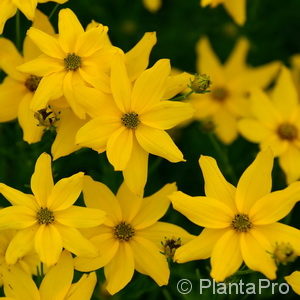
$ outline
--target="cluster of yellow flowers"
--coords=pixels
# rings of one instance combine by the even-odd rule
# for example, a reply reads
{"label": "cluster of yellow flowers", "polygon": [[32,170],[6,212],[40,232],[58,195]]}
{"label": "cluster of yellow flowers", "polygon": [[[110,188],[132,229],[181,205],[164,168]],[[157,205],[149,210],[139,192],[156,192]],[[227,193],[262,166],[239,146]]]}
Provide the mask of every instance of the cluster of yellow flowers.
{"label": "cluster of yellow flowers", "polygon": [[[97,279],[94,271],[104,267],[105,289],[111,294],[117,293],[131,281],[135,270],[150,277],[160,286],[167,284],[170,275],[168,259],[179,263],[211,258],[211,277],[220,282],[237,272],[244,262],[249,269],[263,273],[267,278],[275,280],[278,263],[286,263],[300,256],[300,230],[278,222],[289,214],[300,198],[300,182],[295,182],[300,176],[300,133],[298,92],[290,71],[277,62],[254,68],[247,65],[245,60],[250,45],[245,39],[241,39],[224,65],[220,63],[206,38],[202,38],[197,45],[199,56],[197,64],[198,71],[211,75],[213,85],[207,75],[195,76],[184,72],[172,75],[169,59],[161,59],[148,69],[149,55],[156,42],[155,32],[149,32],[127,53],[111,44],[106,26],[93,21],[84,29],[71,9],[60,9],[57,35],[47,17],[36,9],[36,4],[48,1],[3,0],[0,5],[0,28],[19,8],[33,23],[26,36],[21,55],[9,39],[0,38],[0,67],[7,75],[0,87],[0,122],[17,119],[23,130],[23,139],[29,143],[39,142],[45,130],[55,129],[57,134],[51,150],[54,159],[67,155],[84,146],[105,153],[116,171],[122,171],[124,180],[115,196],[106,185],[81,172],[53,183],[51,155],[43,153],[38,158],[31,180],[32,194],[27,194],[0,183],[0,193],[12,204],[0,210],[0,281],[8,300],[43,300],[50,299],[87,300],[91,298]],[[243,174],[235,187],[226,181],[213,158],[201,155],[199,162],[205,182],[205,196],[193,197],[178,191],[175,183],[167,184],[151,196],[144,197],[144,188],[147,181],[149,153],[174,162],[184,161],[183,155],[166,131],[190,119],[213,122],[216,136],[226,144],[233,143],[239,132],[249,140],[260,144],[262,150]],[[159,221],[171,205],[193,222],[204,228],[199,236],[193,236],[177,225]],[[271,176],[274,156],[278,157],[290,185],[282,190],[271,193],[272,181]],[[296,292],[300,293],[300,272],[296,271],[286,278]],[[224,3],[229,11],[235,1],[203,1],[202,5]],[[72,284],[74,271],[91,272],[83,275],[78,282]],[[263,91],[281,70],[272,92]],[[86,207],[74,205],[82,192]],[[41,282],[38,287],[31,276],[39,277]],[[189,89],[182,97],[173,98]]]}

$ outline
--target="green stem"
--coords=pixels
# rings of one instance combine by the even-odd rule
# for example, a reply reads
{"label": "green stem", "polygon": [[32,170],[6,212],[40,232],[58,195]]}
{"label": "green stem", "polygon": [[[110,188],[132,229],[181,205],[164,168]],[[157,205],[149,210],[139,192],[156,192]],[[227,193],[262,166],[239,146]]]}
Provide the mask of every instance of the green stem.
{"label": "green stem", "polygon": [[20,13],[18,9],[17,11],[15,20],[16,22],[15,21],[16,28],[15,26],[16,32],[16,46],[18,50],[21,50],[21,41],[20,24]]}
{"label": "green stem", "polygon": [[60,4],[58,3],[57,3],[50,13],[49,16],[48,20],[49,19],[50,20],[53,16],[58,8]]}
{"label": "green stem", "polygon": [[229,161],[228,155],[227,154],[221,147],[214,134],[213,133],[209,133],[208,135],[209,139],[217,154],[221,160],[221,162],[224,168],[224,172],[229,176],[233,184],[236,184],[237,182],[237,178],[233,169]]}
{"label": "green stem", "polygon": [[172,101],[179,101],[184,100],[193,93],[195,92],[192,90],[184,94],[172,99]]}

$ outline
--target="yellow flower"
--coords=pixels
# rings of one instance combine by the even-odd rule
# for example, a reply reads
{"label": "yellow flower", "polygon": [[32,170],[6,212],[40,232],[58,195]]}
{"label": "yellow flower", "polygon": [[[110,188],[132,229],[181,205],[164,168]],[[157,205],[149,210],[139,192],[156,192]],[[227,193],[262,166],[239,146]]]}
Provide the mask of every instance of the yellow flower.
{"label": "yellow flower", "polygon": [[[5,258],[5,254],[10,242],[16,234],[18,232],[14,230],[3,230],[0,235],[0,287],[3,283],[2,279],[2,275],[3,275],[1,271],[4,269],[9,269],[11,266],[6,263]],[[37,268],[40,263],[40,261],[37,255],[37,254],[32,251],[31,253],[27,253],[16,262],[17,265],[30,275],[32,274],[36,274]]]}
{"label": "yellow flower", "polygon": [[271,148],[275,155],[279,157],[279,163],[286,175],[289,183],[297,180],[300,176],[300,122],[299,124],[300,110],[299,99],[296,88],[294,84],[290,73],[287,68],[283,67],[276,84],[272,92],[269,96],[260,90],[254,90],[251,94],[250,103],[251,101],[252,118],[248,118],[242,119],[239,123],[239,129],[242,135],[249,140],[260,144],[261,150],[267,147]]}
{"label": "yellow flower", "polygon": [[237,24],[242,25],[245,23],[246,19],[246,0],[200,0],[200,5],[205,6],[210,5],[211,7],[215,7],[220,4],[223,3],[224,6],[227,11]]}
{"label": "yellow flower", "polygon": [[161,252],[161,243],[166,237],[175,236],[184,243],[194,237],[176,225],[158,221],[166,212],[169,206],[170,202],[167,196],[176,190],[176,184],[167,184],[162,189],[151,196],[145,198],[139,197],[132,193],[124,183],[120,187],[116,196],[103,184],[95,181],[90,177],[86,176],[84,182],[84,189],[83,187],[84,199],[87,207],[96,208],[103,210],[107,213],[107,217],[103,225],[94,229],[92,234],[91,241],[99,250],[99,255],[94,258],[77,257],[75,260],[75,269],[82,271],[90,271],[98,269],[104,266],[104,271],[107,282],[106,290],[111,294],[115,294],[129,283],[133,275],[135,270],[143,274],[148,275],[154,279],[159,286],[168,284],[169,272],[167,261],[165,257]]}
{"label": "yellow flower", "polygon": [[19,231],[13,239],[8,247],[6,254],[6,260],[8,264],[14,264],[21,257],[34,248],[39,256],[40,260],[48,266],[56,263],[62,251],[62,247],[77,255],[95,255],[96,251],[93,245],[86,239],[82,236],[77,228],[85,228],[97,226],[103,223],[105,216],[104,212],[100,210],[87,208],[73,205],[81,193],[83,178],[83,173],[78,173],[70,177],[62,179],[54,185],[51,170],[51,159],[49,155],[44,153],[37,160],[34,173],[31,179],[31,187],[33,195],[23,193],[4,184],[0,184],[0,191],[3,195],[13,206],[8,207],[0,210],[0,229],[18,229]]}
{"label": "yellow flower", "polygon": [[66,300],[89,300],[91,297],[97,281],[96,275],[94,272],[89,274],[84,274],[77,283],[72,284],[74,269],[72,256],[68,252],[64,251],[56,265],[49,270],[43,279],[39,288],[37,288],[32,278],[21,269],[16,267],[14,267],[6,271],[4,276],[5,286],[5,295],[9,297],[3,299],[20,300],[45,300],[49,299]]}
{"label": "yellow flower", "polygon": [[40,57],[21,65],[18,69],[23,72],[43,77],[40,82],[31,102],[31,109],[35,111],[45,108],[50,100],[56,99],[64,95],[69,105],[75,114],[80,118],[85,118],[86,113],[81,101],[84,99],[78,99],[74,93],[74,86],[86,83],[92,84],[96,80],[102,84],[102,88],[106,91],[107,87],[105,83],[108,76],[105,72],[109,70],[110,61],[114,53],[119,50],[109,44],[107,35],[108,27],[99,24],[91,29],[85,31],[74,13],[69,9],[62,9],[59,13],[59,35],[54,37],[38,29],[33,27],[28,30],[27,34],[43,53]]}
{"label": "yellow flower", "polygon": [[279,69],[279,63],[276,62],[267,64],[256,68],[251,67],[246,64],[246,58],[249,47],[248,41],[244,39],[239,40],[225,64],[223,66],[214,53],[207,39],[203,37],[197,44],[198,61],[197,62],[197,70],[199,74],[204,73],[209,75],[212,81],[211,92],[203,95],[192,94],[189,100],[194,106],[196,110],[195,116],[197,119],[204,120],[210,119],[215,125],[215,132],[222,142],[228,144],[232,142],[236,139],[238,133],[237,126],[237,119],[248,114],[249,110],[248,95],[251,88],[256,87],[264,88],[269,84]]}
{"label": "yellow flower", "polygon": [[[165,59],[160,60],[151,68],[144,71],[131,85],[124,62],[124,56],[116,55],[111,68],[111,83],[113,99],[107,99],[105,103],[94,110],[99,112],[98,116],[82,127],[78,132],[76,142],[83,146],[89,147],[99,152],[106,151],[108,159],[115,169],[123,171],[124,179],[131,190],[138,194],[142,194],[147,177],[148,159],[148,153],[160,156],[172,162],[184,161],[182,154],[165,130],[169,129],[192,116],[193,110],[189,104],[162,100],[165,94],[171,92],[168,84],[170,69],[170,62]],[[104,99],[104,95],[94,89],[90,95],[89,99]]]}
{"label": "yellow flower", "polygon": [[296,255],[300,256],[300,230],[278,222],[290,212],[295,204],[300,198],[300,182],[295,183],[281,191],[271,192],[272,181],[271,176],[273,161],[273,156],[270,150],[266,150],[259,153],[254,161],[243,173],[236,188],[226,181],[213,158],[202,156],[199,161],[205,181],[205,191],[206,197],[191,197],[181,192],[176,192],[170,196],[175,209],[181,212],[193,222],[200,226],[205,227],[199,236],[176,251],[174,259],[179,263],[211,257],[211,276],[217,281],[223,281],[236,272],[244,261],[250,269],[261,272],[270,279],[276,279],[276,264],[272,254],[275,245],[281,243],[290,244]]}
{"label": "yellow flower", "polygon": [[151,12],[155,12],[159,10],[162,4],[161,0],[143,0],[144,6]]}
{"label": "yellow flower", "polygon": [[[30,104],[41,79],[40,77],[23,73],[17,70],[16,67],[21,64],[39,56],[41,52],[27,36],[24,41],[24,56],[21,56],[12,42],[4,38],[0,38],[0,66],[8,75],[0,86],[0,122],[10,121],[17,118],[23,131],[23,139],[29,143],[34,143],[40,141],[43,134],[47,129],[55,127],[57,132],[51,151],[55,159],[73,152],[79,148],[75,143],[75,135],[80,127],[84,125],[85,122],[76,117],[70,109],[61,105],[62,99],[51,102],[49,107],[38,112],[33,112],[30,108]],[[33,26],[54,35],[54,31],[47,17],[37,9],[35,16]]]}
{"label": "yellow flower", "polygon": [[296,271],[291,274],[291,275],[284,277],[285,279],[292,288],[296,294],[300,295],[300,271]]}
{"label": "yellow flower", "polygon": [[68,1],[69,0],[1,0],[0,5],[0,34],[2,34],[4,26],[7,20],[15,15],[18,8],[29,20],[33,20],[35,16],[36,8],[38,3],[45,3],[50,1],[62,4]]}

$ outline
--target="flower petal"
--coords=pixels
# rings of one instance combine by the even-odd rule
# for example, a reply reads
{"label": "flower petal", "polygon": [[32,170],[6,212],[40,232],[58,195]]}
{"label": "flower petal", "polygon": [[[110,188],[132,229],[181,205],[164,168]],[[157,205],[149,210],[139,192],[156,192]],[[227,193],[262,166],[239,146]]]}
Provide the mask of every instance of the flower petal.
{"label": "flower petal", "polygon": [[270,224],[275,222],[285,217],[293,208],[298,201],[300,201],[300,182],[295,182],[288,187],[282,190],[271,193],[266,195],[257,201],[252,207],[249,212],[252,222],[256,225],[261,225]]}
{"label": "flower petal", "polygon": [[289,146],[286,151],[283,152],[279,157],[279,164],[285,173],[287,182],[290,183],[298,179],[299,179],[300,175],[299,165],[300,161],[300,152],[299,148],[298,148],[293,145],[289,145]]}
{"label": "flower petal", "polygon": [[171,162],[185,161],[181,152],[174,143],[169,135],[164,131],[140,124],[136,130],[135,129],[135,134],[138,141],[144,150],[152,154],[163,157]]}
{"label": "flower petal", "polygon": [[224,2],[224,5],[229,14],[232,16],[236,23],[240,24],[238,25],[242,25],[245,23],[246,19],[246,0],[234,1],[236,0],[226,0],[228,1]]}
{"label": "flower petal", "polygon": [[134,273],[134,259],[132,251],[130,245],[127,243],[120,243],[118,251],[112,260],[104,267],[104,271],[107,282],[106,288],[108,292],[112,295],[118,292],[128,284],[132,278]]}
{"label": "flower petal", "polygon": [[291,275],[287,276],[284,277],[287,282],[292,288],[296,294],[300,295],[300,283],[299,285],[300,279],[300,272],[298,271],[294,271]]}
{"label": "flower petal", "polygon": [[229,227],[233,216],[232,210],[222,202],[213,198],[205,197],[192,197],[185,194],[181,192],[175,192],[169,196],[175,209],[184,215],[196,224],[203,227],[214,228],[225,228]]}
{"label": "flower petal", "polygon": [[35,12],[37,5],[37,0],[13,0],[13,3],[17,6],[19,10],[21,10],[24,15],[25,15],[27,19],[32,20],[33,20],[35,13]]}
{"label": "flower petal", "polygon": [[70,207],[76,201],[80,194],[82,190],[84,172],[80,172],[76,174],[67,178],[64,178],[57,182],[53,188],[48,200],[48,207],[56,211],[59,210],[63,210]]}
{"label": "flower petal", "polygon": [[206,196],[214,198],[224,203],[234,211],[236,210],[235,199],[236,188],[232,184],[228,183],[220,171],[217,164],[215,159],[211,157],[201,155],[199,161],[200,167],[202,171],[205,183],[205,192]]}
{"label": "flower petal", "polygon": [[273,165],[273,156],[271,151],[272,150],[268,149],[263,151],[259,152],[252,164],[245,170],[240,179],[237,186],[236,197],[236,203],[237,207],[240,212],[247,213],[256,201],[271,192],[272,180],[271,174]]}
{"label": "flower petal", "polygon": [[7,20],[12,17],[16,14],[17,10],[16,6],[10,1],[6,0],[7,1],[1,1],[0,4],[0,9],[1,13],[0,16],[0,35],[1,33],[2,35],[4,26]]}
{"label": "flower petal", "polygon": [[62,251],[63,244],[62,242],[62,238],[60,234],[55,225],[50,224],[46,225],[40,225],[36,233],[34,242],[36,251],[39,256],[40,260],[48,266],[54,265],[58,260]]}
{"label": "flower petal", "polygon": [[152,225],[165,215],[165,214],[168,209],[170,204],[170,200],[168,196],[177,190],[176,183],[167,184],[158,191],[152,195],[143,199],[142,204],[136,216],[133,218],[132,223],[135,229],[142,229]]}
{"label": "flower petal", "polygon": [[25,206],[21,206],[17,205],[18,206],[12,206],[4,208],[0,210],[0,230],[11,229],[22,229],[27,228],[33,225],[37,222],[35,212],[31,209]]}
{"label": "flower petal", "polygon": [[211,263],[212,269],[210,274],[212,278],[218,282],[223,281],[228,277],[234,274],[238,270],[241,265],[243,260],[240,248],[240,235],[236,233],[236,232],[232,230],[228,230],[225,234],[224,233],[217,242],[212,252],[211,257]]}

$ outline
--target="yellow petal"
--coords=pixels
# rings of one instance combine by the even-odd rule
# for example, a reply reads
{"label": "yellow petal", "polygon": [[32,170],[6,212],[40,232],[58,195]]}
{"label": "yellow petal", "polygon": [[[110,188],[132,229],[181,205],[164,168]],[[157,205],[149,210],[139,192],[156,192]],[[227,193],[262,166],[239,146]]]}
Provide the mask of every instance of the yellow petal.
{"label": "yellow petal", "polygon": [[22,81],[24,79],[24,75],[17,71],[16,67],[24,62],[22,57],[13,43],[9,40],[5,38],[0,38],[0,68],[7,74],[13,78],[13,79]]}
{"label": "yellow petal", "polygon": [[156,44],[157,40],[156,36],[156,32],[146,32],[144,35],[136,45],[130,50],[125,54],[125,62],[129,78],[130,78],[131,81],[137,80],[135,79],[148,67],[150,53],[154,45]]}
{"label": "yellow petal", "polygon": [[64,178],[57,182],[53,188],[51,193],[48,199],[48,207],[53,210],[62,210],[68,208],[75,203],[80,194],[82,190],[83,182],[83,177],[84,175],[82,171],[76,174],[67,178]]}
{"label": "yellow petal", "polygon": [[141,273],[149,275],[159,286],[166,285],[168,284],[169,277],[170,273],[167,261],[164,255],[162,255],[159,248],[152,242],[142,237],[135,236],[133,240],[131,241],[131,245],[134,257],[136,269],[141,271]]}
{"label": "yellow petal", "polygon": [[142,229],[152,225],[165,215],[165,214],[168,209],[170,204],[170,200],[168,196],[177,190],[176,183],[171,183],[173,184],[168,184],[163,187],[158,191],[152,195],[143,199],[142,204],[136,216],[133,218],[132,223],[135,229]]}
{"label": "yellow petal", "polygon": [[232,230],[228,230],[217,242],[212,252],[211,257],[211,263],[212,269],[210,274],[212,278],[218,282],[223,281],[228,277],[234,274],[239,268],[242,264],[243,260],[240,248],[240,236],[236,232]]}
{"label": "yellow petal", "polygon": [[300,150],[294,146],[290,145],[287,150],[282,153],[279,158],[279,163],[281,167],[285,173],[286,174],[287,182],[290,183],[299,179],[300,175],[300,171],[298,167],[299,166],[300,158]]}
{"label": "yellow petal", "polygon": [[213,198],[225,203],[229,207],[234,211],[236,210],[235,199],[236,188],[232,184],[228,183],[220,171],[216,162],[214,158],[207,156],[201,155],[199,161],[200,167],[202,171],[205,183],[205,192],[206,196]]}
{"label": "yellow petal", "polygon": [[34,242],[36,251],[39,256],[40,260],[48,266],[54,265],[58,260],[62,251],[63,244],[61,234],[57,229],[55,225],[49,224],[47,225],[40,225],[36,233]]}
{"label": "yellow petal", "polygon": [[144,193],[144,188],[147,180],[148,168],[148,154],[138,143],[135,137],[133,137],[133,145],[132,154],[125,169],[123,170],[123,174],[124,180],[126,184],[132,192],[141,197]]}
{"label": "yellow petal", "polygon": [[140,124],[136,130],[135,129],[135,134],[138,141],[144,150],[152,154],[163,157],[171,162],[185,161],[181,152],[174,143],[169,135],[165,131],[157,129],[144,125]]}
{"label": "yellow petal", "polygon": [[124,182],[123,182],[119,188],[116,196],[122,211],[122,219],[127,222],[130,223],[137,214],[141,206],[143,200],[142,196],[135,195],[127,186]]}
{"label": "yellow petal", "polygon": [[90,300],[92,296],[94,289],[96,285],[97,281],[96,273],[94,271],[93,273],[87,274],[83,274],[79,281],[71,286],[71,288],[68,293],[67,295],[67,299],[70,300],[79,300],[77,299],[84,300]]}
{"label": "yellow petal", "polygon": [[0,122],[5,122],[13,120],[17,117],[18,109],[20,103],[25,95],[29,94],[23,84],[15,80],[8,76],[4,79],[4,80],[0,85],[0,105],[1,109],[0,114]]}
{"label": "yellow petal", "polygon": [[144,5],[149,11],[153,13],[160,9],[160,8],[162,4],[162,0],[143,0],[144,4]]}
{"label": "yellow petal", "polygon": [[17,205],[18,206],[12,206],[4,208],[0,210],[0,230],[11,229],[22,229],[27,228],[33,225],[37,222],[35,212],[31,209],[25,206],[21,206]]}
{"label": "yellow petal", "polygon": [[130,112],[131,108],[131,86],[125,65],[124,55],[117,54],[112,62],[111,71],[111,88],[113,97],[116,104],[121,111],[125,113]]}
{"label": "yellow petal", "polygon": [[84,201],[87,207],[92,208],[96,208],[105,211],[107,215],[107,219],[105,222],[106,225],[113,226],[122,219],[121,210],[120,206],[115,196],[107,186],[100,182],[95,181],[89,176],[84,176],[83,193],[84,197]]}
{"label": "yellow petal", "polygon": [[26,255],[31,252],[32,252],[34,244],[33,245],[34,238],[37,228],[37,226],[31,226],[31,227],[18,231],[11,241],[6,251],[5,255],[5,259],[8,264],[15,264],[18,260],[23,258]]}
{"label": "yellow petal", "polygon": [[227,231],[227,229],[214,229],[204,228],[200,235],[185,244],[177,249],[175,253],[174,260],[179,263],[184,263],[190,261],[209,258],[211,256],[213,249],[217,242]]}
{"label": "yellow petal", "polygon": [[26,19],[33,20],[37,4],[37,0],[13,0],[13,3],[17,6],[19,10],[21,10],[23,14],[28,18]]}
{"label": "yellow petal", "polygon": [[65,76],[65,72],[62,72],[58,73],[54,73],[50,75],[48,75],[42,78],[36,91],[33,97],[30,107],[33,111],[37,111],[46,107],[49,100],[60,98],[63,94],[62,88],[62,84]]}
{"label": "yellow petal", "polygon": [[31,27],[27,32],[27,34],[34,43],[38,46],[41,51],[51,57],[60,59],[64,59],[65,55],[59,44],[57,39],[42,31],[38,29]]}
{"label": "yellow petal", "polygon": [[261,150],[264,150],[271,149],[275,157],[276,156],[280,156],[285,153],[286,153],[289,147],[289,142],[286,140],[282,140],[278,135],[278,134],[273,132],[271,135],[270,135],[265,139],[261,141],[260,146]]}
{"label": "yellow petal", "polygon": [[32,191],[36,198],[39,202],[41,206],[45,206],[47,202],[48,197],[49,197],[54,186],[52,174],[51,159],[50,155],[46,153],[42,153],[37,160],[35,165],[35,169],[33,174],[31,178],[31,187]]}
{"label": "yellow petal", "polygon": [[265,125],[254,119],[246,118],[241,120],[238,123],[238,128],[243,137],[250,141],[255,143],[259,143],[268,137],[272,134],[272,131],[265,126]]}
{"label": "yellow petal", "polygon": [[85,120],[79,119],[70,109],[66,109],[61,111],[59,124],[56,129],[56,136],[51,148],[51,152],[54,160],[55,160],[63,156],[69,155],[71,153],[79,149],[81,147],[75,144],[75,137],[79,129],[85,124]]}
{"label": "yellow petal", "polygon": [[226,0],[224,3],[224,5],[229,14],[230,14],[237,24],[242,25],[245,23],[246,19],[246,0]]}
{"label": "yellow petal", "polygon": [[282,190],[271,193],[266,195],[257,201],[252,207],[249,212],[252,222],[257,225],[261,225],[270,224],[275,222],[285,217],[293,208],[298,201],[300,201],[300,182],[297,182]]}
{"label": "yellow petal", "polygon": [[162,101],[156,105],[150,110],[140,116],[140,121],[145,125],[159,129],[166,130],[171,128],[192,117],[194,110],[190,104],[186,103],[171,101]]}
{"label": "yellow petal", "polygon": [[135,82],[132,92],[132,98],[131,109],[137,113],[141,114],[149,110],[161,100],[166,90],[166,82],[171,70],[170,64],[169,60],[165,59],[161,59],[154,64],[154,66],[146,70],[139,76]]}
{"label": "yellow petal", "polygon": [[55,219],[60,223],[67,226],[78,228],[84,228],[95,227],[102,224],[104,221],[106,216],[105,212],[99,209],[82,207],[73,205],[73,206],[64,210],[59,211],[55,213]]}
{"label": "yellow petal", "polygon": [[214,228],[226,228],[230,226],[231,221],[233,214],[232,210],[222,202],[213,198],[205,197],[192,197],[185,194],[181,192],[175,192],[169,196],[175,209],[177,210],[188,218],[194,223],[203,227]]}
{"label": "yellow petal", "polygon": [[132,278],[134,273],[134,259],[131,247],[130,247],[129,243],[120,243],[118,251],[113,259],[105,266],[104,271],[107,282],[106,288],[108,292],[112,295],[118,292],[128,284]]}
{"label": "yellow petal", "polygon": [[110,136],[107,143],[107,157],[109,161],[114,167],[115,170],[123,170],[125,169],[132,154],[133,142],[133,131],[124,127],[121,127]]}
{"label": "yellow petal", "polygon": [[113,258],[117,252],[120,244],[113,236],[110,232],[109,234],[104,234],[98,235],[92,238],[91,237],[91,241],[99,250],[99,254],[95,257],[76,257],[74,261],[75,266],[76,270],[78,270],[82,272],[86,272],[96,270],[101,268],[109,263]]}
{"label": "yellow petal", "polygon": [[41,299],[45,300],[62,299],[69,299],[65,298],[71,286],[74,272],[73,267],[73,259],[70,253],[63,251],[56,265],[51,268],[47,273],[42,282],[39,289],[41,297]]}
{"label": "yellow petal", "polygon": [[77,40],[80,35],[84,33],[84,31],[78,19],[75,14],[71,10],[67,8],[68,9],[61,9],[59,13],[59,20],[58,24],[59,30],[59,43],[62,48],[65,52],[66,53],[74,53]]}
{"label": "yellow petal", "polygon": [[251,269],[257,271],[262,272],[265,276],[271,280],[274,280],[276,277],[276,266],[274,260],[270,254],[271,246],[266,236],[265,236],[258,230],[253,229],[246,233],[242,234],[240,240],[242,255],[246,265]]}
{"label": "yellow petal", "polygon": [[298,271],[296,271],[291,274],[291,275],[283,277],[285,278],[285,279],[292,288],[296,294],[300,295],[300,272]]}
{"label": "yellow petal", "polygon": [[0,35],[1,33],[2,35],[4,26],[7,20],[15,15],[17,10],[16,6],[9,0],[5,0],[0,2],[0,12],[1,10],[0,19]]}
{"label": "yellow petal", "polygon": [[256,201],[262,197],[270,193],[272,185],[272,179],[271,175],[273,164],[273,157],[272,153],[270,149],[263,151],[259,152],[252,164],[245,170],[240,179],[237,186],[236,197],[236,204],[239,211],[243,213],[247,213]]}
{"label": "yellow petal", "polygon": [[38,125],[38,121],[37,120],[34,116],[34,112],[30,109],[30,105],[32,98],[32,94],[28,93],[22,100],[18,108],[18,120],[21,127],[23,131],[23,140],[31,144],[31,143],[35,143],[41,140],[41,138],[44,132],[44,128],[41,126],[36,126]]}
{"label": "yellow petal", "polygon": [[77,229],[70,227],[65,226],[57,223],[55,226],[59,232],[62,238],[63,247],[67,250],[74,254],[78,256],[94,257],[98,254],[97,250],[93,244],[80,233]]}

